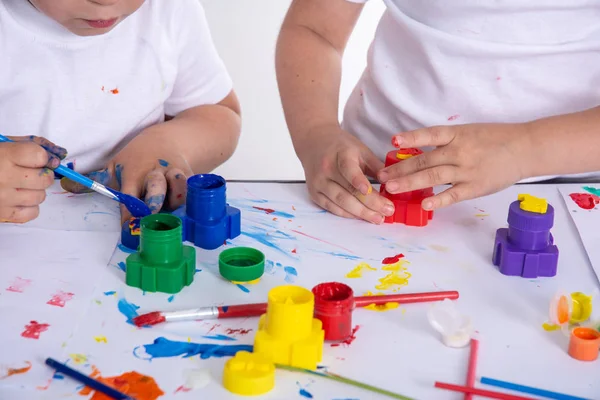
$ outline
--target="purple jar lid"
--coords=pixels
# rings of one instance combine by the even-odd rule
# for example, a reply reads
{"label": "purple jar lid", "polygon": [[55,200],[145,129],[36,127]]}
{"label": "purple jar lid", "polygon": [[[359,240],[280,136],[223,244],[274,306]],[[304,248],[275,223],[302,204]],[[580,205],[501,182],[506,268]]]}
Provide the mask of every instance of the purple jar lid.
{"label": "purple jar lid", "polygon": [[547,212],[543,214],[522,210],[520,207],[520,201],[516,200],[510,204],[508,216],[507,220],[510,227],[525,231],[532,231],[536,232],[541,231],[547,231],[552,228],[554,220],[554,208],[548,203]]}

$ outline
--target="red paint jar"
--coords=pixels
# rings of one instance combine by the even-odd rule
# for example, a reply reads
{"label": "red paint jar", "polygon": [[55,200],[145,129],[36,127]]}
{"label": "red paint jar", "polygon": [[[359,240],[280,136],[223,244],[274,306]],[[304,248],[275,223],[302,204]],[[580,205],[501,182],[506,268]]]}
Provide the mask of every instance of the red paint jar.
{"label": "red paint jar", "polygon": [[334,341],[343,340],[349,337],[352,332],[352,314],[354,307],[354,297],[352,288],[342,283],[336,282],[326,282],[316,286],[311,290],[315,297],[314,308],[314,317],[318,319],[322,322],[326,340]]}

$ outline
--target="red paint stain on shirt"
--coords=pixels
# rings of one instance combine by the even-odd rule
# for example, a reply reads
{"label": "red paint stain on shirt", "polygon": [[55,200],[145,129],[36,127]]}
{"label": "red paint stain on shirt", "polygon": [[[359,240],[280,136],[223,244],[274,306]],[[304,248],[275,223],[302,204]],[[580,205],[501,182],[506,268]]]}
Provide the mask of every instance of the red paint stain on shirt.
{"label": "red paint stain on shirt", "polygon": [[385,265],[393,264],[397,263],[400,259],[404,257],[404,255],[402,254],[398,254],[392,257],[387,257],[382,260],[382,264],[387,264]]}
{"label": "red paint stain on shirt", "polygon": [[34,339],[39,339],[41,333],[45,331],[47,331],[50,326],[49,324],[41,324],[36,321],[30,321],[30,324],[26,325],[24,330],[21,334],[22,337]]}
{"label": "red paint stain on shirt", "polygon": [[447,118],[449,119],[446,120],[450,121],[453,121],[459,118],[461,116],[457,114],[455,115],[453,115]]}
{"label": "red paint stain on shirt", "polygon": [[584,193],[571,193],[569,196],[580,208],[589,210],[594,209],[596,205],[600,203],[600,197],[592,194]]}

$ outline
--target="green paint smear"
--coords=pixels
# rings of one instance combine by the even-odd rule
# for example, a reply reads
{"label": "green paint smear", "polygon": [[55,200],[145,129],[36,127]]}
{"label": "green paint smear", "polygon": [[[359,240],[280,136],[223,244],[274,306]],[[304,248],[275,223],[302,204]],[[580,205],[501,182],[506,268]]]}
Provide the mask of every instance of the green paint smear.
{"label": "green paint smear", "polygon": [[589,193],[594,194],[592,195],[600,196],[600,189],[598,189],[588,186],[584,186],[583,189]]}

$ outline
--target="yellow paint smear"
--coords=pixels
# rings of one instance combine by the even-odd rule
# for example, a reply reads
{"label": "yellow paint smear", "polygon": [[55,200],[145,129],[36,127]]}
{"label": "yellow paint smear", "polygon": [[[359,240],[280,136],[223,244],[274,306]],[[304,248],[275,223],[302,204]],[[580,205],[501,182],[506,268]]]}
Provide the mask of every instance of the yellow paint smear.
{"label": "yellow paint smear", "polygon": [[371,310],[379,312],[383,312],[398,308],[400,304],[393,302],[389,302],[391,303],[379,304],[380,305],[375,304],[371,304],[365,307],[363,307],[364,309]]}
{"label": "yellow paint smear", "polygon": [[69,354],[70,358],[77,364],[83,364],[87,362],[87,358],[85,355],[81,354]]}
{"label": "yellow paint smear", "polygon": [[490,215],[488,214],[475,214],[475,217],[481,218],[482,217],[486,217]]}
{"label": "yellow paint smear", "polygon": [[99,335],[101,336],[94,336],[94,340],[99,343],[107,343],[107,338],[103,335]]}
{"label": "yellow paint smear", "polygon": [[560,329],[560,327],[561,326],[552,324],[546,323],[545,322],[542,326],[542,328],[546,331],[555,331]]}
{"label": "yellow paint smear", "polygon": [[230,281],[234,284],[240,284],[251,285],[259,283],[260,279],[261,278],[257,278],[257,279],[250,281],[246,282],[234,281]]}
{"label": "yellow paint smear", "polygon": [[397,271],[406,270],[406,269],[405,265],[410,264],[410,262],[404,259],[400,259],[399,261],[393,264],[384,265],[381,269],[385,271]]}
{"label": "yellow paint smear", "polygon": [[378,269],[372,267],[368,264],[364,262],[363,262],[358,265],[350,272],[345,276],[348,278],[358,278],[362,277],[362,273],[366,270],[375,271]]}

